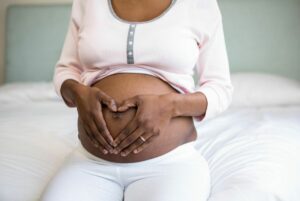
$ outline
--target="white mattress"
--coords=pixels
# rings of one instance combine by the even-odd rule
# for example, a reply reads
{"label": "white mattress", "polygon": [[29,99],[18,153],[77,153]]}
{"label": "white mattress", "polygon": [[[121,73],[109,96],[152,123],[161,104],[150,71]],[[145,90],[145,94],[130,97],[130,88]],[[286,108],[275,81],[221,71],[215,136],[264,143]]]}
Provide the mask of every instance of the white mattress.
{"label": "white mattress", "polygon": [[[270,104],[257,102],[253,105],[249,104],[245,106],[240,101],[233,101],[233,105],[218,117],[202,123],[197,129],[200,134],[196,145],[198,150],[208,161],[211,170],[212,186],[209,201],[300,201],[300,105],[294,92],[287,100]],[[77,112],[75,108],[69,108],[56,96],[52,83],[9,84],[0,87],[0,201],[37,201],[47,183],[60,166],[64,159],[78,143],[77,134]],[[241,96],[245,90],[236,88],[236,92]],[[236,76],[234,80],[238,81],[240,77]],[[242,86],[240,82],[234,86]],[[234,100],[242,100],[240,96]],[[258,97],[266,100],[262,95]]]}

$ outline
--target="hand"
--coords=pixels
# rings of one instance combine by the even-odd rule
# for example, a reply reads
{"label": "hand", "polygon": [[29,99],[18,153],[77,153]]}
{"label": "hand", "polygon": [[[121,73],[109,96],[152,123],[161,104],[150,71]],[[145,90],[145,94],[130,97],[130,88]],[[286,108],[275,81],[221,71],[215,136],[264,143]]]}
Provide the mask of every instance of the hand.
{"label": "hand", "polygon": [[[119,154],[121,150],[121,156],[127,156],[131,152],[138,153],[142,150],[148,145],[163,132],[169,123],[172,117],[173,111],[171,101],[167,93],[166,95],[138,95],[126,100],[118,107],[118,111],[122,112],[126,110],[131,107],[137,107],[137,111],[135,116],[131,122],[121,131],[115,140],[116,148],[114,153]],[[145,142],[139,137],[141,136],[146,140]]]}
{"label": "hand", "polygon": [[88,87],[82,85],[76,92],[75,99],[74,99],[77,109],[79,117],[83,125],[83,129],[87,135],[89,139],[93,142],[94,146],[98,147],[104,154],[107,154],[109,150],[112,154],[113,148],[113,139],[111,135],[108,130],[106,123],[103,117],[102,110],[102,103],[106,105],[110,110],[115,111],[117,110],[116,102],[109,96],[99,89],[95,87]]}

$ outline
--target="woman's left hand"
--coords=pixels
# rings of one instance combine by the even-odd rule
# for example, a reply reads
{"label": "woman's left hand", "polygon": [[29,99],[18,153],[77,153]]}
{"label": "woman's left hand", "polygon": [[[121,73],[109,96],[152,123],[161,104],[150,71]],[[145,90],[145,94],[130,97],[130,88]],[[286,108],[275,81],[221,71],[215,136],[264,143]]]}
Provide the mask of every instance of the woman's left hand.
{"label": "woman's left hand", "polygon": [[115,154],[119,154],[121,151],[121,156],[127,156],[130,152],[137,153],[144,149],[144,148],[162,133],[163,133],[170,121],[173,116],[173,106],[170,94],[156,95],[150,95],[138,95],[128,99],[123,102],[118,108],[119,112],[125,111],[131,107],[137,107],[137,111],[135,116],[129,124],[122,130],[114,141],[115,143]]}

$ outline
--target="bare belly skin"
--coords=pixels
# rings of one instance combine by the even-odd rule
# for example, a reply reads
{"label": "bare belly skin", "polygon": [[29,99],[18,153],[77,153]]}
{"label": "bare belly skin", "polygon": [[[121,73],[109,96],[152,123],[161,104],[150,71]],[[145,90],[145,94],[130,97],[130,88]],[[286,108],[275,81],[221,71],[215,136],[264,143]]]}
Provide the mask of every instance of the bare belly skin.
{"label": "bare belly skin", "polygon": [[[178,146],[188,142],[196,140],[196,130],[193,123],[192,117],[177,117],[172,118],[166,130],[162,133],[150,144],[137,154],[131,153],[125,157],[118,154],[104,154],[94,146],[87,137],[83,130],[81,121],[78,118],[78,136],[83,146],[87,151],[96,156],[105,160],[122,163],[137,162],[157,157],[170,151]],[[145,74],[127,73],[118,73],[104,78],[94,83],[92,86],[97,87],[110,96],[115,99],[117,103],[121,103],[124,100],[136,95],[147,94],[164,94],[172,92],[181,93],[173,88],[166,82],[157,77]],[[124,112],[115,113],[109,110],[107,107],[103,106],[103,115],[108,128],[113,138],[116,138],[119,133],[134,117],[136,112],[136,108],[131,108]]]}

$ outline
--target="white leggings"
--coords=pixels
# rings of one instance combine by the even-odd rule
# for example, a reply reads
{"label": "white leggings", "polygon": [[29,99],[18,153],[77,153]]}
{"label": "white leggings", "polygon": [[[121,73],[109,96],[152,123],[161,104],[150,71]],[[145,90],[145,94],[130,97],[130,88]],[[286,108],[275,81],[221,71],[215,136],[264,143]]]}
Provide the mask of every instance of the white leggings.
{"label": "white leggings", "polygon": [[195,141],[183,144],[164,154],[157,157],[139,162],[127,163],[117,163],[104,160],[91,154],[79,143],[78,147],[70,155],[65,162],[62,167],[50,182],[43,194],[41,201],[206,201],[210,192],[210,176],[207,162],[202,156],[194,147]]}

